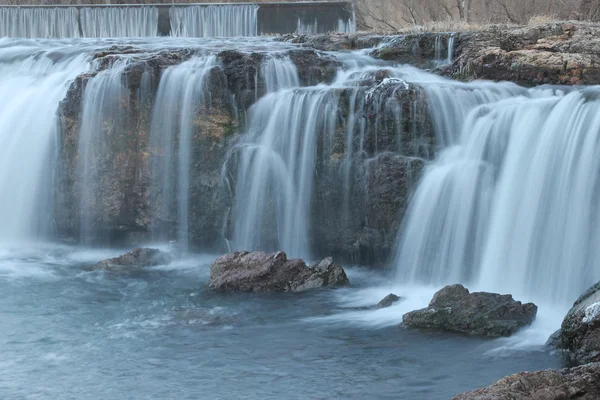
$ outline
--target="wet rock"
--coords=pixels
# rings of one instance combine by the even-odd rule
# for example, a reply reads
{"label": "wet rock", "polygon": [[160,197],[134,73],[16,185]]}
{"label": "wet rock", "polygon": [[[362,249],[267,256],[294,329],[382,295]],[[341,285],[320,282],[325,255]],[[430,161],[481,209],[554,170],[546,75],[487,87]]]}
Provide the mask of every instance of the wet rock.
{"label": "wet rock", "polygon": [[561,333],[560,337],[561,347],[569,351],[569,361],[574,364],[580,364],[600,361],[600,282],[586,291],[575,303],[563,321],[561,328]]}
{"label": "wet rock", "polygon": [[[388,38],[385,44],[381,45],[370,54],[376,58],[388,61],[394,61],[398,63],[414,65],[420,68],[433,68],[439,63],[445,61],[448,55],[448,49],[451,33],[437,33],[425,32],[427,33],[411,34]],[[436,56],[441,58],[436,60]]]}
{"label": "wet rock", "polygon": [[427,308],[407,313],[403,317],[403,321],[406,326],[417,328],[436,329],[458,332],[479,336],[495,337],[510,336],[520,328],[530,325],[535,319],[537,312],[537,306],[532,303],[523,304],[513,299],[511,295],[505,295],[483,292],[470,293],[464,286],[458,284],[445,287],[436,293]]}
{"label": "wet rock", "polygon": [[316,288],[345,286],[350,283],[342,267],[334,263],[330,257],[309,268],[301,259],[288,259],[284,252],[271,253],[257,252],[235,252],[218,257],[211,267],[210,288],[217,291],[230,292],[300,292]]}
{"label": "wet rock", "polygon": [[353,50],[372,48],[380,44],[386,37],[382,35],[369,33],[341,33],[333,32],[328,34],[306,35],[291,34],[282,36],[279,40],[299,44],[319,50],[328,51]]}
{"label": "wet rock", "polygon": [[337,70],[341,67],[341,63],[334,58],[328,55],[319,53],[313,50],[305,49],[300,50],[291,50],[287,52],[288,55],[297,68],[300,82],[303,86],[316,85],[320,83],[331,83],[337,74]]}
{"label": "wet rock", "polygon": [[452,400],[496,400],[511,399],[564,400],[568,399],[593,400],[600,398],[600,363],[594,363],[571,369],[538,371],[534,372],[523,372],[508,376],[496,382],[489,387],[457,395]]}
{"label": "wet rock", "polygon": [[547,346],[555,348],[560,348],[561,346],[561,333],[562,333],[561,329],[559,329],[553,333],[548,339],[546,343],[546,347]]}
{"label": "wet rock", "polygon": [[137,268],[169,264],[172,260],[170,255],[157,249],[145,248],[137,248],[129,252],[118,257],[109,259],[103,260],[92,266],[86,267],[83,269],[90,270],[109,270],[125,268]]}
{"label": "wet rock", "polygon": [[401,299],[400,297],[394,294],[390,294],[385,297],[377,304],[377,308],[385,308],[390,306]]}

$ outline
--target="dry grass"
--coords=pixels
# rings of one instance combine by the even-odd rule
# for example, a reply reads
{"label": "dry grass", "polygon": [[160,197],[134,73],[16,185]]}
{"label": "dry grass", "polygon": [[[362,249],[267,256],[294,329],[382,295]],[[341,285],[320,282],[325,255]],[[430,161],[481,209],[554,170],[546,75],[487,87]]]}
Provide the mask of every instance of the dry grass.
{"label": "dry grass", "polygon": [[529,19],[528,24],[530,26],[535,26],[537,25],[550,23],[555,21],[558,19],[556,15],[534,15]]}
{"label": "dry grass", "polygon": [[431,32],[452,32],[479,31],[484,29],[489,25],[479,23],[460,21],[431,21],[426,23],[423,25],[415,25],[400,29],[398,32],[404,34],[408,33]]}

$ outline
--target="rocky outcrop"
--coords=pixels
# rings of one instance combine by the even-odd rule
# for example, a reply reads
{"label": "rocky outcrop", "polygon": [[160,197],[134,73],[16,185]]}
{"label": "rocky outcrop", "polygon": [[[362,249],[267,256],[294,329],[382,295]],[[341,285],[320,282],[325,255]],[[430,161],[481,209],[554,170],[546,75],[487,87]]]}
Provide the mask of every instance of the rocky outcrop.
{"label": "rocky outcrop", "polygon": [[389,307],[394,303],[402,299],[398,296],[394,294],[390,294],[385,297],[377,304],[377,308],[385,308]]}
{"label": "rocky outcrop", "polygon": [[[379,59],[412,65],[422,68],[433,69],[439,73],[461,80],[487,79],[497,81],[510,81],[528,86],[544,84],[600,84],[600,26],[582,22],[553,22],[529,26],[488,25],[477,30],[448,33],[425,32],[386,36],[369,33],[315,35],[316,36],[292,35],[285,36],[284,40],[310,47],[328,51],[360,49],[378,47],[370,54]],[[449,55],[453,61],[446,66]]]}
{"label": "rocky outcrop", "polygon": [[[339,121],[347,121],[350,110],[358,110],[353,117],[365,124],[355,124],[352,141],[348,141],[348,127],[342,123],[337,127],[333,139],[323,137],[323,143],[318,146],[325,149],[330,139],[331,151],[320,156],[316,168],[315,196],[313,216],[312,247],[317,254],[331,254],[337,259],[364,265],[385,265],[394,245],[401,220],[427,160],[434,157],[436,146],[436,140],[429,114],[427,101],[422,90],[401,80],[390,78],[385,71],[379,71],[361,81],[363,93],[356,97],[358,104],[350,104],[350,93],[344,92],[340,101]],[[345,158],[351,152],[351,169],[344,168]],[[349,169],[350,175],[344,175]]]}
{"label": "rocky outcrop", "polygon": [[559,329],[553,333],[548,339],[545,344],[547,346],[554,348],[560,348],[561,346],[561,335],[562,333],[561,329]]}
{"label": "rocky outcrop", "polygon": [[[79,76],[72,84],[59,110],[63,134],[59,183],[60,190],[56,190],[55,211],[56,226],[62,237],[80,237],[81,219],[88,218],[89,242],[110,245],[137,245],[150,239],[153,231],[167,232],[162,239],[175,239],[177,230],[177,212],[152,197],[152,167],[163,160],[165,149],[150,146],[150,134],[154,103],[162,72],[195,56],[191,49],[166,49],[153,53],[131,46],[113,46],[97,52],[93,57],[97,66],[96,71]],[[208,250],[219,251],[224,249],[223,226],[229,204],[222,183],[222,167],[229,151],[237,141],[242,130],[246,111],[266,91],[261,66],[266,56],[263,52],[248,53],[235,50],[223,50],[217,54],[220,63],[209,72],[208,83],[209,101],[196,108],[193,123],[193,140],[191,152],[190,201],[190,245]],[[125,57],[129,60],[126,68],[114,71],[116,78],[122,82],[123,87],[119,96],[106,96],[105,107],[113,106],[120,111],[100,113],[102,132],[94,132],[95,147],[88,162],[93,190],[82,189],[83,183],[79,143],[84,94],[88,85],[101,72],[109,73],[118,60]],[[338,64],[332,57],[307,49],[297,49],[290,57],[304,73],[300,74],[303,85],[332,80]]]}
{"label": "rocky outcrop", "polygon": [[277,40],[285,41],[318,50],[327,51],[354,50],[372,48],[377,46],[387,38],[383,35],[359,33],[334,33],[312,35],[294,34],[283,35]]}
{"label": "rocky outcrop", "polygon": [[468,80],[476,79],[505,80],[527,85],[554,84],[598,84],[600,80],[600,27],[585,23],[551,23],[534,26],[512,28],[493,26],[477,32],[461,33],[457,36],[454,63],[444,72],[457,79]]}
{"label": "rocky outcrop", "polygon": [[118,257],[109,259],[103,260],[92,266],[84,267],[85,270],[118,270],[132,268],[137,268],[170,264],[169,263],[173,260],[169,254],[157,249],[145,248],[137,248],[129,252]]}
{"label": "rocky outcrop", "polygon": [[428,32],[419,34],[411,34],[394,37],[385,41],[383,45],[373,51],[371,55],[377,58],[388,61],[394,61],[399,63],[412,65],[421,68],[430,69],[435,68],[448,61],[448,55],[453,53],[453,48],[448,48],[454,45],[454,34],[450,33],[436,33]]}
{"label": "rocky outcrop", "polygon": [[523,304],[513,299],[511,295],[505,295],[483,292],[470,293],[464,286],[458,284],[445,287],[435,294],[427,308],[407,313],[403,317],[403,322],[407,327],[430,329],[436,329],[464,333],[470,335],[494,337],[510,336],[521,328],[530,325],[535,319],[537,312],[537,306],[532,303]]}
{"label": "rocky outcrop", "polygon": [[582,364],[592,362],[600,362],[600,283],[597,283],[585,292],[575,303],[563,321],[561,328],[559,347],[569,351],[569,362],[576,364]]}
{"label": "rocky outcrop", "polygon": [[[151,238],[153,232],[161,231],[161,239],[172,240],[177,236],[178,215],[174,207],[163,207],[151,190],[153,166],[166,160],[165,149],[150,143],[150,127],[159,81],[164,70],[194,57],[195,49],[166,49],[154,52],[132,46],[113,46],[97,52],[93,57],[99,70],[80,76],[74,81],[60,110],[63,130],[59,189],[56,200],[56,227],[62,236],[79,237],[82,217],[89,217],[92,242],[136,246]],[[411,195],[427,162],[435,156],[438,144],[432,126],[428,102],[422,89],[382,70],[362,75],[354,88],[331,88],[331,98],[338,102],[331,129],[320,127],[316,150],[310,221],[311,250],[318,255],[332,255],[337,260],[378,266],[386,264]],[[291,44],[277,44],[297,67],[302,85],[331,82],[340,63],[325,51],[379,47],[371,53],[384,60],[421,66],[458,79],[507,79],[530,85],[540,83],[596,83],[596,59],[600,46],[595,26],[576,24],[549,24],[520,28],[493,26],[475,32],[421,33],[389,37],[364,33],[282,37]],[[235,194],[235,156],[231,150],[245,132],[248,108],[266,93],[261,66],[268,54],[257,47],[243,51],[236,49],[222,49],[217,52],[219,63],[209,72],[208,101],[194,110],[189,187],[189,240],[191,247],[223,253],[233,236],[231,209]],[[78,143],[81,124],[81,102],[86,86],[98,73],[114,66],[123,56],[130,60],[121,77],[125,89],[117,103],[122,117],[104,117],[98,136],[100,150],[90,162],[95,189],[88,192],[87,207],[80,207],[82,198]],[[277,229],[269,215],[264,220],[265,243],[276,243]],[[448,56],[451,43],[454,56],[452,65],[441,66]]]}
{"label": "rocky outcrop", "polygon": [[327,258],[309,268],[301,259],[288,259],[284,252],[271,253],[255,252],[235,252],[217,258],[212,265],[209,286],[212,290],[226,292],[301,292],[312,289],[324,287],[336,287],[349,285],[349,281],[342,267],[334,263],[331,258]]}
{"label": "rocky outcrop", "polygon": [[457,395],[452,400],[516,400],[520,399],[551,400],[565,400],[569,399],[588,400],[595,400],[600,398],[600,362],[570,369],[518,373],[504,378],[485,388]]}

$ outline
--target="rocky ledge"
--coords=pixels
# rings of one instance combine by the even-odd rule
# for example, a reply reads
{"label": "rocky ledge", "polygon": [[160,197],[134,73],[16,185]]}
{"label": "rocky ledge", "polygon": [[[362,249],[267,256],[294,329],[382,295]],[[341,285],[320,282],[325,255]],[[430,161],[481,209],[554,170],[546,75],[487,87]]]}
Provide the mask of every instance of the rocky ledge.
{"label": "rocky ledge", "polygon": [[573,364],[581,364],[593,362],[600,362],[600,282],[599,282],[586,291],[575,303],[563,321],[561,328],[559,340],[555,341],[559,347],[569,351],[569,361]]}
{"label": "rocky ledge", "polygon": [[[488,25],[476,30],[453,32],[422,32],[385,36],[369,33],[314,35],[288,35],[284,40],[321,50],[352,50],[376,47],[371,54],[380,59],[413,65],[423,68],[434,68],[441,74],[462,80],[486,79],[497,81],[510,81],[526,85],[555,84],[600,84],[600,25],[583,22],[552,22],[529,26]],[[446,56],[452,54],[452,62],[444,66],[435,57]]]}
{"label": "rocky ledge", "polygon": [[532,303],[523,304],[513,299],[511,295],[505,295],[483,292],[470,293],[464,286],[458,284],[445,287],[435,294],[427,308],[407,313],[403,317],[403,322],[407,327],[430,329],[436,329],[464,333],[477,336],[497,337],[510,336],[520,328],[530,325],[535,319],[537,312],[537,306]]}
{"label": "rocky ledge", "polygon": [[275,253],[253,252],[236,252],[224,255],[216,259],[212,265],[209,286],[212,290],[224,292],[301,292],[315,288],[347,286],[349,282],[345,272],[341,266],[334,263],[330,257],[310,267],[302,259],[288,259],[286,254],[282,251]]}
{"label": "rocky ledge", "polygon": [[151,266],[164,265],[169,264],[172,260],[170,255],[157,249],[145,248],[137,248],[129,252],[118,257],[109,259],[103,260],[92,266],[84,267],[85,270],[116,270],[128,268],[139,268]]}
{"label": "rocky ledge", "polygon": [[595,400],[600,398],[600,362],[570,369],[518,373],[504,378],[487,387],[455,396],[453,400],[516,400],[520,399],[559,400],[575,399],[582,400]]}

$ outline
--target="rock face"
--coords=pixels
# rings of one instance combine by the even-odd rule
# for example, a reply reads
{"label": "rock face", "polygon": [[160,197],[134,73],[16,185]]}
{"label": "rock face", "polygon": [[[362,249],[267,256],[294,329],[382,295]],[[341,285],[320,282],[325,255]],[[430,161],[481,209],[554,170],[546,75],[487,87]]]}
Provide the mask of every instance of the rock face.
{"label": "rock face", "polygon": [[349,285],[349,281],[342,267],[334,263],[331,258],[327,258],[309,268],[301,259],[293,259],[289,260],[284,252],[271,253],[255,252],[235,252],[217,258],[212,265],[209,287],[213,290],[225,292],[299,292],[322,287],[336,287]]}
{"label": "rock face", "polygon": [[[487,79],[497,81],[510,81],[526,85],[555,84],[598,84],[600,80],[600,27],[594,24],[579,22],[556,22],[522,27],[499,25],[491,25],[475,31],[444,33],[424,32],[393,36],[384,36],[366,33],[305,36],[288,35],[285,40],[328,51],[378,47],[371,53],[374,57],[384,60],[414,65],[423,68],[435,68],[439,73],[461,80]],[[452,64],[444,65],[448,54],[452,54]]]}
{"label": "rock face", "polygon": [[385,308],[390,306],[401,299],[400,297],[394,294],[390,294],[385,297],[377,304],[377,308]]}
{"label": "rock face", "polygon": [[455,396],[452,400],[518,400],[522,399],[541,400],[564,400],[568,399],[589,400],[595,400],[600,398],[600,362],[570,369],[564,369],[559,371],[551,370],[532,372],[523,372],[508,376],[496,382],[489,387],[465,393]]}
{"label": "rock face", "polygon": [[[383,72],[364,79],[357,88],[332,90],[331,94],[338,102],[335,128],[331,137],[321,132],[316,147],[315,170],[311,220],[311,247],[316,255],[332,255],[337,259],[360,264],[383,265],[395,241],[396,233],[413,188],[418,181],[425,162],[435,154],[436,142],[428,112],[428,103],[420,88],[392,79]],[[134,247],[153,239],[178,240],[179,215],[175,206],[165,203],[162,194],[156,194],[154,168],[166,164],[170,153],[151,142],[152,117],[161,79],[167,69],[189,60],[195,54],[189,49],[166,49],[156,53],[130,46],[114,46],[98,52],[94,57],[100,72],[110,70],[123,56],[132,60],[116,79],[124,85],[120,97],[112,99],[122,116],[116,119],[113,112],[102,116],[99,131],[95,133],[95,149],[89,151],[89,174],[94,190],[84,189],[79,144],[82,121],[82,102],[89,84],[100,75],[96,72],[83,74],[75,80],[60,108],[62,131],[61,163],[55,202],[55,220],[59,235],[66,238],[85,238],[91,243]],[[234,235],[231,210],[235,201],[236,158],[232,151],[245,134],[248,108],[265,94],[266,88],[262,65],[268,55],[263,52],[245,52],[224,49],[216,54],[218,61],[207,76],[210,100],[195,109],[190,156],[188,246],[206,251],[223,252]],[[340,62],[328,55],[313,49],[308,45],[286,50],[285,55],[297,66],[301,86],[332,82]],[[277,230],[264,228],[267,243],[277,242]],[[178,171],[178,157],[173,154],[170,158],[171,171]],[[355,46],[373,45],[373,41],[353,40]],[[86,234],[80,233],[84,217],[89,220]],[[263,226],[270,227],[271,216],[267,214]],[[340,199],[346,199],[346,207],[340,207]],[[171,176],[169,181],[178,182],[178,176]],[[357,121],[351,130],[348,121]],[[349,129],[354,140],[348,140]],[[344,158],[351,153],[350,163]],[[171,200],[180,194],[171,193]]]}
{"label": "rock face", "polygon": [[600,27],[584,23],[551,23],[542,25],[513,28],[493,26],[478,32],[458,33],[456,40],[455,60],[446,72],[455,78],[468,80],[475,79],[505,80],[528,85],[551,84],[598,84],[600,80],[600,42],[598,38]]}
{"label": "rock face", "polygon": [[[156,52],[134,46],[110,46],[94,55],[99,70],[77,77],[60,107],[62,137],[54,216],[58,235],[68,238],[89,237],[89,242],[133,247],[159,236],[160,240],[178,240],[180,223],[177,207],[167,203],[157,192],[153,167],[170,164],[170,171],[178,171],[177,157],[151,141],[152,116],[163,72],[194,57],[194,49],[166,49]],[[335,114],[335,126],[320,129],[315,145],[315,163],[309,220],[311,249],[318,256],[332,255],[337,260],[375,266],[386,265],[410,198],[428,161],[434,158],[438,145],[431,118],[430,107],[423,89],[381,70],[362,76],[353,88],[331,88],[331,108]],[[529,85],[544,83],[599,83],[600,27],[574,23],[515,28],[492,26],[476,32],[436,33],[418,33],[392,37],[364,33],[305,36],[289,35],[281,39],[289,42],[281,52],[296,65],[301,85],[331,83],[341,62],[323,51],[375,48],[371,55],[384,60],[432,68],[439,73],[463,80],[478,79],[511,80]],[[234,236],[232,209],[235,203],[236,156],[232,151],[246,132],[248,109],[265,94],[266,86],[262,65],[268,56],[264,49],[253,48],[246,51],[225,49],[215,52],[218,61],[208,75],[209,100],[194,109],[191,134],[188,227],[189,247],[223,253]],[[115,79],[124,86],[113,101],[120,118],[110,111],[99,117],[98,132],[94,132],[95,150],[88,153],[89,175],[95,189],[86,191],[81,174],[80,134],[82,123],[82,101],[90,82],[125,58],[130,61]],[[273,222],[277,209],[265,211],[262,243],[276,243],[266,249],[277,249],[277,229]],[[451,43],[454,56],[451,65],[441,66],[447,57]],[[172,193],[163,197],[174,199],[179,193]],[[166,181],[177,182],[177,176],[172,176]],[[89,232],[81,233],[84,224]]]}
{"label": "rock face", "polygon": [[408,327],[444,330],[465,333],[471,335],[493,337],[509,336],[519,329],[532,323],[537,313],[537,306],[532,303],[523,304],[514,300],[511,295],[502,295],[484,292],[471,293],[463,286],[458,284],[445,287],[436,293],[427,308],[407,313],[403,317],[403,323]]}
{"label": "rock face", "polygon": [[570,351],[570,361],[575,364],[580,364],[600,361],[600,283],[597,283],[585,292],[575,303],[563,321],[561,328],[560,342],[559,346]]}
{"label": "rock face", "polygon": [[170,255],[157,249],[145,248],[137,248],[119,257],[103,260],[92,266],[83,268],[87,270],[115,270],[125,268],[136,268],[169,264],[172,260]]}
{"label": "rock face", "polygon": [[561,336],[562,332],[561,329],[559,329],[553,333],[548,339],[546,342],[546,346],[549,346],[555,348],[560,348],[561,346]]}

